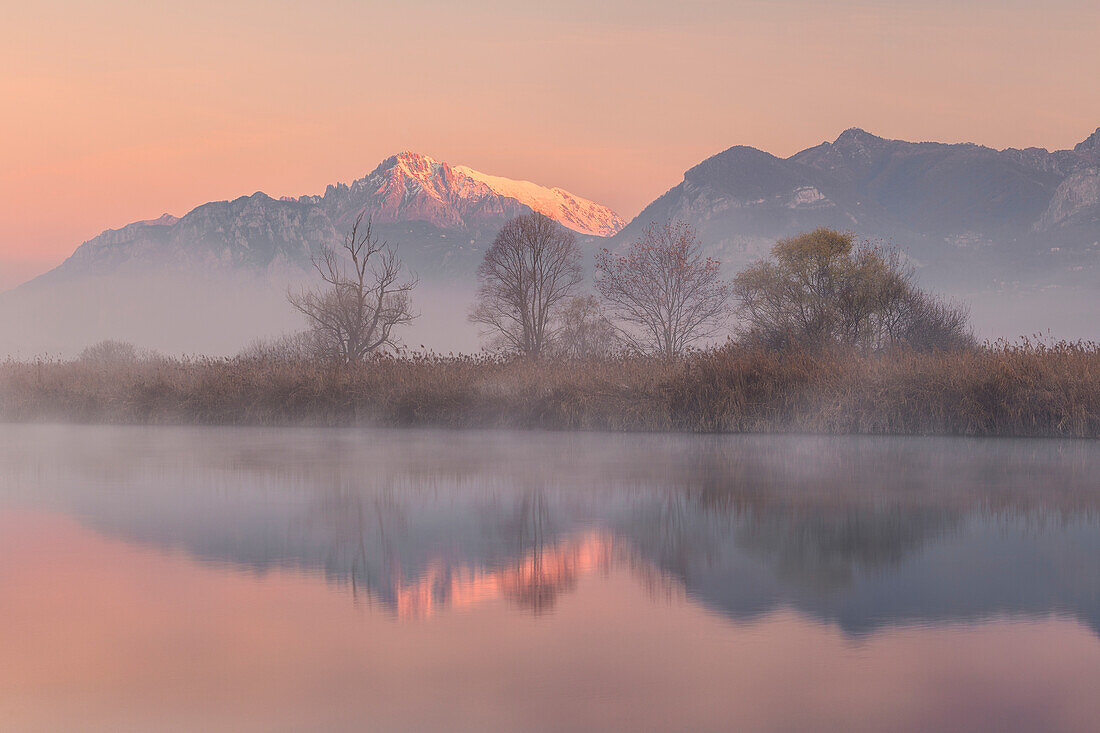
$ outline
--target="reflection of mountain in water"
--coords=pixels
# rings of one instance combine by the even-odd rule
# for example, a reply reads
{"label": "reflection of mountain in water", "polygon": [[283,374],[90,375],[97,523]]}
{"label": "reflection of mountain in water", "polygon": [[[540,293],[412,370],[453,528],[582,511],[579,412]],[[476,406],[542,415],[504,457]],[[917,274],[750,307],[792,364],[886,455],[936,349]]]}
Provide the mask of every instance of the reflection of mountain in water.
{"label": "reflection of mountain in water", "polygon": [[522,608],[538,613],[550,610],[561,594],[572,589],[580,576],[597,569],[609,567],[612,557],[614,544],[610,537],[594,532],[589,532],[578,537],[565,540],[549,547],[539,546],[512,561],[494,567],[454,566],[438,561],[429,564],[412,581],[399,577],[393,589],[392,604],[399,618],[424,618],[443,608],[461,609],[499,598],[507,599]]}
{"label": "reflection of mountain in water", "polygon": [[1058,613],[1076,616],[1100,635],[1100,525],[1096,516],[1060,519],[924,509],[866,509],[838,514],[824,509],[819,517],[772,510],[761,514],[717,515],[687,503],[671,537],[669,524],[651,516],[630,531],[640,554],[681,583],[692,597],[734,619],[747,620],[790,606],[815,619],[836,623],[848,633],[864,633],[885,625],[971,621],[997,616],[1037,616]]}
{"label": "reflection of mountain in water", "polygon": [[499,597],[535,613],[547,610],[588,571],[624,562],[652,587],[680,586],[691,598],[733,619],[750,619],[785,606],[859,634],[885,625],[979,620],[994,615],[1072,614],[1100,632],[1100,493],[1092,483],[1100,456],[1093,443],[732,437],[728,439],[473,433],[317,431],[131,431],[100,428],[36,433],[21,427],[0,444],[0,499],[63,511],[109,534],[263,572],[277,566],[317,572],[403,617],[421,617]]}
{"label": "reflection of mountain in water", "polygon": [[819,595],[848,589],[860,573],[891,570],[928,543],[943,539],[958,522],[957,512],[925,507],[818,507],[809,511],[780,507],[722,509],[713,505],[700,505],[692,497],[672,496],[654,513],[641,515],[629,531],[638,546],[659,565],[674,574],[688,577],[700,562],[705,564],[734,553],[768,566],[778,581]]}

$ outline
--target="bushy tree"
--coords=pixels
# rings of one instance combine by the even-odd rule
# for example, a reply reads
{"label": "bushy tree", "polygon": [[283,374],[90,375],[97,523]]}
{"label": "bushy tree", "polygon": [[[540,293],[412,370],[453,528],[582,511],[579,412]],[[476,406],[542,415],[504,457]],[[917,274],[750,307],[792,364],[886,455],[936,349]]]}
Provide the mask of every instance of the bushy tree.
{"label": "bushy tree", "polygon": [[486,252],[477,272],[479,288],[469,320],[482,327],[482,334],[498,341],[504,348],[537,358],[543,354],[554,340],[559,325],[557,317],[562,307],[577,293],[582,280],[581,255],[574,233],[539,212],[513,218],[504,225]]}
{"label": "bushy tree", "polygon": [[561,357],[579,359],[607,357],[612,354],[618,346],[617,330],[604,313],[601,303],[595,296],[587,295],[571,298],[560,311],[557,333],[552,346],[553,353]]}
{"label": "bushy tree", "polygon": [[132,343],[116,340],[107,339],[98,342],[83,349],[77,357],[79,361],[102,363],[117,364],[137,361],[140,356],[138,350]]}
{"label": "bushy tree", "polygon": [[279,362],[288,363],[317,360],[329,360],[335,355],[330,346],[319,342],[316,334],[312,329],[263,339],[255,339],[238,352],[235,358],[240,361]]}
{"label": "bushy tree", "polygon": [[821,228],[814,231],[778,241],[772,250],[772,258],[754,264],[736,276],[733,286],[742,320],[742,338],[774,347],[795,346],[814,349],[837,342],[864,350],[875,350],[902,343],[921,349],[962,347],[972,342],[966,309],[917,288],[912,269],[905,266],[898,252],[871,245],[857,246],[854,234]]}
{"label": "bushy tree", "polygon": [[691,345],[720,333],[725,327],[729,313],[730,285],[720,278],[720,262],[704,255],[694,228],[682,221],[661,224],[651,223],[623,256],[605,249],[597,255],[596,267],[598,274],[596,286],[610,312],[618,322],[623,341],[635,350],[672,357],[684,353]]}

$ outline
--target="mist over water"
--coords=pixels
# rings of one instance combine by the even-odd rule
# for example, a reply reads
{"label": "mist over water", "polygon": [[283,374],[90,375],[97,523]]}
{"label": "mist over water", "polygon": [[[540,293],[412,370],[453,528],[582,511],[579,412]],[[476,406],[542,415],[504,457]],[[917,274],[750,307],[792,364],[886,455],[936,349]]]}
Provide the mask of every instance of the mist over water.
{"label": "mist over water", "polygon": [[[869,722],[874,729],[1088,730],[1100,711],[1093,691],[1100,682],[1100,447],[1093,441],[727,436],[722,437],[490,432],[9,426],[0,428],[0,621],[0,692],[0,705],[21,721],[65,728],[67,691],[81,691],[84,719],[106,728],[120,721],[184,721],[207,730],[234,729],[244,714],[255,729],[326,722],[329,729],[353,728],[367,716],[384,729],[636,729],[678,727],[718,731],[737,719],[752,729],[848,730]],[[190,716],[161,716],[183,698],[204,701]],[[83,664],[111,649],[112,674]]]}

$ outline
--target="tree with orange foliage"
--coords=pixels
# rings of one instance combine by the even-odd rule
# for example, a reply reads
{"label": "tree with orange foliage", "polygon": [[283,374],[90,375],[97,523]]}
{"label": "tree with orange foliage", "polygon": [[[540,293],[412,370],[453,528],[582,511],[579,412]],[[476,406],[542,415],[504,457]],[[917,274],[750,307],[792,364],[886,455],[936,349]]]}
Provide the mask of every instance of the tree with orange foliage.
{"label": "tree with orange foliage", "polygon": [[720,262],[704,255],[694,228],[681,220],[663,224],[651,223],[623,256],[605,249],[596,256],[597,277],[596,286],[610,312],[618,319],[621,336],[625,343],[638,351],[672,357],[683,354],[691,345],[724,331],[730,310],[731,285],[720,278]]}

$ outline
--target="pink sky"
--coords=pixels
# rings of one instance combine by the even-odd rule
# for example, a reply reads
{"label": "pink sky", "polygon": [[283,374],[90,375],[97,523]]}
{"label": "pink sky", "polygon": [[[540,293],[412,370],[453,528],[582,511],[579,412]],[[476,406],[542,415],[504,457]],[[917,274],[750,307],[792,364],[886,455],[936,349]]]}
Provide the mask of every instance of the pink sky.
{"label": "pink sky", "polygon": [[979,142],[994,146],[1072,147],[1100,125],[1095,73],[1100,66],[1100,5],[1092,0],[1054,0],[1041,6],[1026,2],[859,0],[837,3],[689,0],[685,2],[519,3],[500,0],[375,2],[233,2],[151,3],[134,0],[44,0],[4,8],[0,30],[0,161],[0,289],[59,262],[81,242],[106,228],[260,190],[275,196],[322,192],[325,184],[362,177],[387,155],[407,148],[498,175],[530,179],[606,203],[628,218],[681,179],[684,169],[733,144],[748,144],[787,156],[856,124],[885,137]]}

